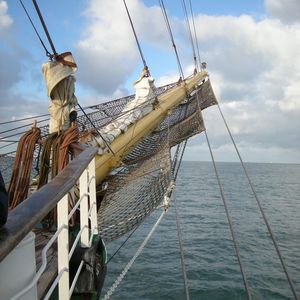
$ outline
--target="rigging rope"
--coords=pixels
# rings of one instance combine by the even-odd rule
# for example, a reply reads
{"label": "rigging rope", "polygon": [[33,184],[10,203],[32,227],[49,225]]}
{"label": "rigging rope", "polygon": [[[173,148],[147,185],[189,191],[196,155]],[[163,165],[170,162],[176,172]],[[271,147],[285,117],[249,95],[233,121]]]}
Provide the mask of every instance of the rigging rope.
{"label": "rigging rope", "polygon": [[177,208],[177,204],[175,191],[173,191],[173,197],[175,205],[176,224],[177,229],[177,233],[180,251],[181,266],[184,280],[185,298],[187,300],[189,300],[189,295],[188,280],[185,267],[184,251],[180,225],[179,214]]}
{"label": "rigging rope", "polygon": [[195,69],[197,69],[197,62],[195,48],[192,35],[190,25],[188,16],[186,7],[185,0],[181,0],[185,16],[186,24],[190,40],[192,48],[193,53],[193,57],[195,66]]}
{"label": "rigging rope", "polygon": [[49,116],[49,114],[43,114],[45,115],[40,115],[36,116],[28,117],[20,119],[13,120],[11,121],[1,122],[0,125],[8,124],[17,122],[27,120],[34,119],[46,116]]}
{"label": "rigging rope", "polygon": [[28,13],[28,12],[22,1],[23,0],[19,0],[19,1],[23,8],[33,28],[41,43],[46,53],[46,56],[51,57],[51,54],[50,53],[46,47],[37,30],[29,14]]}
{"label": "rigging rope", "polygon": [[[50,45],[53,52],[53,55],[56,56],[57,56],[57,53],[51,38],[48,30],[41,13],[37,3],[36,0],[32,0],[38,15],[41,22],[42,26],[44,30]],[[50,56],[51,58],[51,53]]]}
{"label": "rigging rope", "polygon": [[108,260],[106,264],[108,264],[121,249],[127,242],[131,237],[132,236],[139,226],[139,225],[135,227],[128,236],[125,240],[118,248]]}
{"label": "rigging rope", "polygon": [[278,246],[274,235],[270,225],[265,214],[259,199],[246,168],[243,161],[229,128],[224,116],[218,103],[217,104],[218,108],[228,132],[235,149],[240,161],[248,182],[256,201],[262,216],[267,228],[274,246],[280,261],[283,269],[286,276],[292,292],[295,299],[298,300],[298,297],[294,286],[291,278],[288,271]]}
{"label": "rigging rope", "polygon": [[106,140],[95,125],[86,113],[79,103],[78,101],[77,104],[87,119],[91,124],[102,139],[104,142],[106,146],[113,155],[115,155],[114,151],[112,149]]}
{"label": "rigging rope", "polygon": [[166,11],[163,0],[159,0],[160,5],[163,16],[169,33],[173,48],[174,48],[175,54],[176,56],[179,73],[182,78],[183,79],[184,79],[184,75],[181,63],[179,57],[176,45],[174,40],[173,35],[171,28]]}
{"label": "rigging rope", "polygon": [[194,16],[191,0],[189,0],[190,11],[191,13],[193,27],[195,43],[196,45],[198,57],[199,66],[201,66],[201,61],[199,48],[198,41],[197,33],[194,20]]}
{"label": "rigging rope", "polygon": [[131,17],[125,0],[123,0],[124,5],[130,22],[131,26],[138,48],[140,54],[144,67],[148,69],[147,64],[142,51],[138,38],[136,34],[136,33]]}
{"label": "rigging rope", "polygon": [[106,300],[109,299],[114,292],[125,276],[139,255],[140,255],[146,245],[157,227],[160,223],[162,219],[165,214],[164,210],[144,240],[140,246],[135,254],[125,267],[114,283],[110,288],[102,299],[102,300]]}
{"label": "rigging rope", "polygon": [[[1,132],[0,133],[1,134],[13,131],[19,129],[24,128],[30,126],[32,126],[32,123],[30,123],[20,126],[16,127],[6,130],[5,130]],[[48,120],[50,119],[43,119],[45,120],[41,120],[36,122],[37,124]],[[8,137],[6,137],[1,137],[1,139],[4,139]],[[10,137],[12,136],[7,136]],[[23,131],[22,133],[24,133]]]}
{"label": "rigging rope", "polygon": [[238,245],[236,240],[232,222],[229,212],[227,204],[223,190],[219,176],[214,158],[209,140],[207,134],[206,130],[204,131],[209,150],[211,156],[214,169],[219,187],[222,200],[229,226],[231,235],[235,250],[243,280],[246,292],[247,292],[248,299],[251,300],[252,298],[246,275],[241,258]]}

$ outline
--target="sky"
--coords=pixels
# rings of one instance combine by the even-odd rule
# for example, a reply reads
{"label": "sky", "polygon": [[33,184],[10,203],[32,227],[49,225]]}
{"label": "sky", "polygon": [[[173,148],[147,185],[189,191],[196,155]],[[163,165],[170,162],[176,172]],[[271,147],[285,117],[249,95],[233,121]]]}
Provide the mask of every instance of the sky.
{"label": "sky", "polygon": [[[300,163],[300,13],[300,0],[209,0],[191,0],[201,61],[205,61],[212,85],[221,108],[241,155],[245,162]],[[71,51],[78,65],[76,88],[76,94],[81,106],[91,105],[134,93],[132,82],[138,77],[143,66],[122,0],[70,0],[66,1],[52,0],[50,1],[37,1],[39,5],[58,53]],[[40,66],[48,59],[19,2],[0,0],[0,123],[26,117],[47,113],[48,101]],[[158,0],[126,0],[148,66],[157,86],[175,81],[179,77],[177,63]],[[191,75],[193,68],[192,48],[187,32],[181,0],[164,0],[165,5],[185,76]],[[203,111],[204,121],[216,161],[239,161],[217,107],[210,107]],[[204,133],[189,140],[184,160],[211,161]],[[48,49],[51,50],[30,0],[22,0]],[[8,127],[0,126],[0,133]],[[189,1],[185,1],[189,10]]]}

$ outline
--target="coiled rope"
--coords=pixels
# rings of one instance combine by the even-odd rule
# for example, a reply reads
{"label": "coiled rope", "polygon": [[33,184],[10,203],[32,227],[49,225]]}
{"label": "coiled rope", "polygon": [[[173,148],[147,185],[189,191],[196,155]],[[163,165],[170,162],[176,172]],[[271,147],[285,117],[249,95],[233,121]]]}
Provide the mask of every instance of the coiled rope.
{"label": "coiled rope", "polygon": [[27,197],[30,179],[31,167],[32,167],[33,155],[35,148],[35,146],[38,141],[40,137],[40,128],[34,127],[23,135],[20,140],[17,149],[15,162],[14,163],[12,175],[8,189],[9,199],[9,205],[12,210],[14,208]]}

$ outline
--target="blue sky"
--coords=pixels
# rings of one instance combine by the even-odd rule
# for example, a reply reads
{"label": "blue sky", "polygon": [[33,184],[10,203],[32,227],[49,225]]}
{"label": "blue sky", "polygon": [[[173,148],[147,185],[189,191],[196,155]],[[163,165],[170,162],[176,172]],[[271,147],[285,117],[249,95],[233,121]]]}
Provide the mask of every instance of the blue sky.
{"label": "blue sky", "polygon": [[[192,0],[201,58],[207,62],[212,84],[222,109],[245,161],[262,162],[281,162],[300,163],[300,138],[299,133],[300,87],[300,0],[207,1]],[[126,14],[122,0],[77,0],[63,1],[38,1],[58,52],[72,51],[79,67],[77,75],[76,94],[82,106],[94,104],[132,93],[132,83],[139,74],[142,65]],[[44,52],[19,2],[0,0],[0,118],[1,122],[39,114],[47,112],[48,102],[41,72],[41,65],[46,59]],[[157,85],[168,83],[178,78],[178,71],[175,58],[158,3],[154,0],[126,0],[130,11],[148,64]],[[189,75],[193,68],[191,48],[185,28],[184,18],[181,0],[164,0],[185,74]],[[217,160],[228,161],[236,161],[237,159],[219,114],[217,108],[210,108],[203,112],[206,126]],[[200,135],[189,142],[185,159],[190,160],[210,160],[204,136]],[[45,42],[46,40],[31,1],[23,0]]]}

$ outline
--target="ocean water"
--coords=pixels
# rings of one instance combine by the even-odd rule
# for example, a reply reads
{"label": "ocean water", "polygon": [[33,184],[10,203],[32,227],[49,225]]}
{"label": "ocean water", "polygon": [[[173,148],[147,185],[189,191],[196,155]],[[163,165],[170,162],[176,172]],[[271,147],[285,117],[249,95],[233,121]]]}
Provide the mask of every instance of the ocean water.
{"label": "ocean water", "polygon": [[[190,299],[247,299],[237,260],[235,254],[223,205],[212,164],[208,162],[183,162],[179,175],[175,192],[180,218]],[[253,299],[294,299],[271,240],[245,176],[239,163],[216,163],[229,209]],[[300,165],[286,164],[265,164],[247,163],[246,167],[280,248],[281,252],[298,294],[300,297]],[[113,294],[110,299],[139,299],[150,300],[185,299],[183,280],[180,263],[180,256],[173,201],[169,210],[143,251]],[[102,295],[107,291],[132,257],[156,221],[162,210],[152,213],[109,263]],[[112,255],[126,237],[107,245],[108,257]]]}

